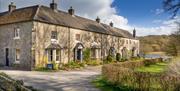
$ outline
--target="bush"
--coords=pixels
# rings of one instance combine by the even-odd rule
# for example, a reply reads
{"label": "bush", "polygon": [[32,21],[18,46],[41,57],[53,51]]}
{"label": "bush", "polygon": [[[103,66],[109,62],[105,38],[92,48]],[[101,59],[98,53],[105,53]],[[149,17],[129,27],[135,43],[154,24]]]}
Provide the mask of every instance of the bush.
{"label": "bush", "polygon": [[90,52],[90,50],[91,49],[87,48],[83,51],[83,60],[85,61],[89,61],[91,59],[90,55],[91,57]]}
{"label": "bush", "polygon": [[117,53],[116,56],[116,61],[120,61],[121,60],[121,56],[120,53]]}
{"label": "bush", "polygon": [[84,63],[91,66],[95,66],[102,65],[102,61],[98,60],[93,60],[89,61],[87,61]]}
{"label": "bush", "polygon": [[53,66],[53,70],[59,70],[59,64],[55,63],[57,62],[55,61],[52,62]]}
{"label": "bush", "polygon": [[115,60],[113,56],[112,55],[108,55],[106,59],[105,58],[104,63],[111,63]]}
{"label": "bush", "polygon": [[85,63],[83,62],[84,63],[72,61],[67,64],[65,64],[60,68],[63,70],[69,70],[79,68],[85,67]]}

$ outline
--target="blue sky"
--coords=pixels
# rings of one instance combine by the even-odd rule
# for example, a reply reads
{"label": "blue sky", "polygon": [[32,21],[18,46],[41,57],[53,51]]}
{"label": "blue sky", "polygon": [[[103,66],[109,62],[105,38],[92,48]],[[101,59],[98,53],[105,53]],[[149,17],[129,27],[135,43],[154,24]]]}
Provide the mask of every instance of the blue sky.
{"label": "blue sky", "polygon": [[[170,20],[170,14],[165,12],[163,12],[162,6],[162,0],[55,0],[58,4],[58,9],[60,10],[67,11],[71,5],[75,10],[75,14],[84,17],[95,20],[95,19],[98,15],[101,19],[101,22],[108,24],[112,21],[116,27],[124,29],[130,32],[135,28],[136,28],[138,36],[152,35],[156,35],[169,34],[176,30],[177,30],[177,26],[173,23],[176,21],[180,21],[179,13],[177,18],[176,19]],[[10,2],[14,2],[16,4],[17,8],[25,7],[39,4],[40,5],[44,5],[49,7],[49,2],[50,4],[51,0],[0,0],[0,12],[6,11],[8,9],[8,5]]]}
{"label": "blue sky", "polygon": [[119,15],[124,16],[129,19],[129,24],[134,24],[139,26],[150,27],[159,26],[159,24],[156,24],[152,21],[157,20],[163,20],[168,19],[170,15],[167,13],[161,12],[163,13],[157,14],[155,13],[159,12],[156,10],[162,10],[162,0],[115,0],[112,5],[114,7],[117,9]]}

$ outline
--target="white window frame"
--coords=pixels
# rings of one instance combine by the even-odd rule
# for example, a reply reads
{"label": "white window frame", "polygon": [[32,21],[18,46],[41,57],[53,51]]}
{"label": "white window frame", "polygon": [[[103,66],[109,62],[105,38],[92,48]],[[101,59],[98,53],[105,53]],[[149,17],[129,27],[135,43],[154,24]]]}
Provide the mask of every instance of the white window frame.
{"label": "white window frame", "polygon": [[[20,49],[17,49],[16,47],[15,52],[15,63],[20,63],[21,52]],[[17,61],[17,50],[20,50],[19,51],[19,59]]]}
{"label": "white window frame", "polygon": [[14,39],[20,39],[20,28],[15,28],[14,31]]}

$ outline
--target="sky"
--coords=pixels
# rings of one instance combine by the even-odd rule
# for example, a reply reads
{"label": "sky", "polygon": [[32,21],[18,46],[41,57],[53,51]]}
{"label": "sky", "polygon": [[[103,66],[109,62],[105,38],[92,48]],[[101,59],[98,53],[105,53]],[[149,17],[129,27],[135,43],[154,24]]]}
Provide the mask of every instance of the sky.
{"label": "sky", "polygon": [[[95,20],[97,16],[99,16],[101,20],[102,24],[103,23],[109,24],[112,21],[116,27],[127,30],[128,31],[132,33],[133,29],[135,28],[138,36],[155,35],[164,35],[164,34],[168,35],[177,30],[177,26],[175,23],[176,21],[180,21],[180,17],[179,15],[173,19],[170,19],[171,14],[168,13],[163,10],[162,5],[162,0],[55,0],[58,4],[58,9],[60,10],[67,11],[71,5],[75,10],[75,14],[80,16],[94,20]],[[15,5],[16,3],[17,8],[20,8],[40,4],[38,5],[42,5],[49,6],[52,0],[0,0],[0,12],[3,12],[8,10],[8,4],[10,4],[10,2],[14,2]]]}

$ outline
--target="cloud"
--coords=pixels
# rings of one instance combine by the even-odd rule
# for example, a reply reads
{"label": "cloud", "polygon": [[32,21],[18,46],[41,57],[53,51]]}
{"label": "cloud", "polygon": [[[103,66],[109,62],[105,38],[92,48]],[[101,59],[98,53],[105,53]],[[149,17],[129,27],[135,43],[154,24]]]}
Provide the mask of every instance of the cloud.
{"label": "cloud", "polygon": [[[135,29],[136,27],[138,37],[139,36],[152,35],[170,34],[170,33],[176,30],[176,26],[177,26],[174,22],[180,19],[180,17],[177,17],[176,19],[164,21],[162,20],[154,20],[153,23],[156,23],[161,25],[158,27],[154,27],[148,28],[140,26],[133,25],[129,25],[128,23],[128,19],[125,17],[117,14],[117,9],[114,7],[112,7],[112,2],[113,4],[114,0],[56,0],[59,6],[58,8],[64,11],[67,11],[71,5],[75,10],[75,14],[80,16],[85,17],[90,19],[95,20],[98,15],[101,19],[101,22],[108,24],[112,21],[113,22],[115,27],[121,28],[129,31],[131,33],[135,26]],[[37,4],[49,6],[49,2],[50,4],[51,0],[0,0],[0,11],[4,11],[8,9],[7,8],[8,4],[12,1],[17,5],[17,8],[29,6],[35,5]],[[156,9],[155,12],[155,14],[160,14],[165,11],[161,10],[163,9]]]}
{"label": "cloud", "polygon": [[155,12],[156,15],[159,15],[163,13],[165,11],[162,9],[156,9]]}

